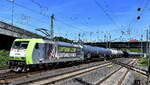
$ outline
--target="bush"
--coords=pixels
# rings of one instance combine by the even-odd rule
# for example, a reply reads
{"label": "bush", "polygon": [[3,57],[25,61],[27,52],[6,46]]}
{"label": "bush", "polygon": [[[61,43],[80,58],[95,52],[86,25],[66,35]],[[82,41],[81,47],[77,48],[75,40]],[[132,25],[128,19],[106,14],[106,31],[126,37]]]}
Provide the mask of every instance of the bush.
{"label": "bush", "polygon": [[0,50],[0,68],[2,66],[6,66],[7,64],[7,63],[9,56],[9,51],[4,50]]}

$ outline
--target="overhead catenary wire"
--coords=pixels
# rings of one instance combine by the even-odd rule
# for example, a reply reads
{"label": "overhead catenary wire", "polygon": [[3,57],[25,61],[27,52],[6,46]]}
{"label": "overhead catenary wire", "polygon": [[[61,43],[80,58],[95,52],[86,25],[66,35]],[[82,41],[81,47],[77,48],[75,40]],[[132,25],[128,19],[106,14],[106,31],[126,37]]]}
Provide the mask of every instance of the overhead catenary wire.
{"label": "overhead catenary wire", "polygon": [[[14,4],[18,6],[19,7],[21,7],[28,10],[34,12],[32,13],[38,14],[45,17],[49,18],[49,15],[41,14],[40,12],[27,7],[16,2]],[[68,24],[66,25],[71,27],[69,28],[75,28],[72,30],[75,30],[79,32],[83,31],[82,32],[84,31],[85,33],[87,30],[86,31],[81,28],[80,28],[77,26],[76,26],[63,22],[59,21],[63,24],[65,25]],[[41,21],[40,21],[40,22],[44,23]],[[10,1],[9,0],[9,2],[10,2]]]}
{"label": "overhead catenary wire", "polygon": [[79,18],[76,17],[74,20],[72,16],[70,19],[70,20],[76,22],[78,18],[79,21],[80,21],[80,25],[81,23],[84,27],[89,28],[91,27],[88,26],[88,22],[83,20],[84,19]]}
{"label": "overhead catenary wire", "polygon": [[[41,14],[40,12],[27,7],[22,5],[15,2],[14,3],[15,5],[23,8],[33,12],[34,13],[38,14],[45,17],[50,18],[50,15]],[[73,25],[70,25],[72,28],[75,28],[80,31],[84,31],[84,30],[80,28]],[[62,22],[64,24],[68,25],[70,24]],[[57,19],[58,22],[61,22],[61,21]],[[11,1],[5,0],[9,2]]]}
{"label": "overhead catenary wire", "polygon": [[[105,10],[109,12],[108,13],[112,12],[112,11],[108,3],[104,0],[103,1],[105,5],[103,6],[105,6]],[[112,17],[112,14],[111,15]]]}
{"label": "overhead catenary wire", "polygon": [[94,0],[95,4],[99,7],[108,18],[117,28],[120,28],[116,22],[110,15],[103,7],[97,0]]}
{"label": "overhead catenary wire", "polygon": [[[133,27],[130,27],[137,23],[139,19],[134,18],[136,17],[135,15],[133,18],[129,23],[127,28],[131,33],[132,29],[131,28]],[[143,16],[144,13],[149,3],[149,0],[146,0],[145,4],[142,6],[144,7],[139,9],[142,11],[140,11],[139,15],[140,17]],[[141,6],[141,3],[140,4]],[[143,10],[141,10],[141,9],[142,9]],[[129,30],[129,29],[130,29],[131,30]]]}
{"label": "overhead catenary wire", "polygon": [[[42,16],[50,18],[50,15],[42,14],[38,11],[35,10],[25,6],[18,3],[14,2],[14,5],[21,7],[30,11],[33,13],[38,14]],[[11,1],[5,0],[7,1],[11,3]]]}
{"label": "overhead catenary wire", "polygon": [[[44,7],[42,5],[34,0],[31,0],[33,3],[37,5],[41,8]],[[84,24],[84,26],[85,26],[89,28],[90,27],[86,26],[83,22],[82,24]],[[45,7],[43,8],[47,8],[47,9],[49,8]],[[72,21],[74,21],[73,18]],[[75,28],[77,28],[76,26]],[[60,20],[59,19],[59,21],[60,21]],[[65,24],[66,24],[66,23],[65,22]],[[74,26],[73,25],[73,27],[74,27]],[[79,29],[80,29],[80,28],[79,27]]]}
{"label": "overhead catenary wire", "polygon": [[[78,32],[82,31],[86,31],[76,25],[69,24],[63,21],[57,20],[57,19],[55,20],[71,28],[74,28],[73,30],[80,31]],[[32,11],[34,13],[39,14],[46,17],[49,17],[49,15],[44,16],[46,15],[40,13],[39,11],[35,10],[34,10],[31,8],[27,7],[15,2],[16,4],[14,5],[17,5],[20,7],[21,6],[26,9]],[[110,20],[113,21],[115,23],[114,19]],[[110,17],[112,18],[111,15]],[[71,30],[73,29],[69,29]],[[18,5],[18,4],[19,4],[20,5]],[[107,11],[106,10],[106,12],[107,12]],[[108,14],[109,16],[109,13]],[[35,20],[36,20],[36,19],[35,18]]]}
{"label": "overhead catenary wire", "polygon": [[[14,5],[26,9],[26,10],[32,11],[32,13],[38,14],[42,16],[43,16],[48,18],[49,16],[45,16],[46,15],[40,14],[40,12],[33,9],[20,4],[16,2],[14,2]],[[61,23],[71,28],[75,28],[70,30],[75,30],[78,31],[78,33],[82,31],[83,32],[83,31],[85,32],[85,30],[82,29],[83,29],[77,26],[75,26],[71,24],[68,24],[69,23],[63,22],[64,21],[58,20],[57,18],[56,21],[60,22]],[[18,23],[18,25],[20,24],[20,25],[26,25],[26,26],[30,26],[34,28],[39,28],[37,25],[36,26],[28,23],[28,22],[20,22],[20,21],[16,21],[18,19],[16,18],[16,20],[14,20],[15,23]],[[46,24],[46,22],[41,21],[41,20],[37,19],[38,18],[32,17],[30,16],[30,19],[38,21],[38,22],[41,22],[43,23]],[[8,0],[4,0],[7,1],[11,3],[11,1]],[[10,19],[9,19],[7,17],[8,21],[10,21]],[[15,8],[16,8],[16,7]],[[16,14],[16,13],[15,14]],[[25,16],[26,16],[26,15]],[[18,16],[17,17],[18,17]],[[41,28],[41,27],[40,28]]]}
{"label": "overhead catenary wire", "polygon": [[59,19],[55,20],[63,24],[73,28],[77,28],[73,30],[80,31],[78,32],[84,31],[84,30],[80,28],[70,24],[64,22]]}
{"label": "overhead catenary wire", "polygon": [[[32,17],[29,15],[27,15],[23,13],[21,15],[20,13],[21,17],[24,16],[24,17],[28,16],[30,19],[35,20],[42,23],[46,25],[47,24],[50,24],[48,23],[50,22],[43,21],[39,19],[32,16]],[[13,12],[11,15],[13,16],[11,17],[15,17],[12,15],[13,14],[17,15],[18,14],[19,16],[19,12]],[[8,6],[4,5],[3,6],[3,7],[8,8]],[[12,9],[7,9],[9,10],[13,9],[11,8]],[[8,0],[7,0],[7,1],[11,2]],[[13,7],[14,9],[14,6]],[[48,26],[50,25],[47,25]]]}
{"label": "overhead catenary wire", "polygon": [[144,5],[142,10],[141,11],[140,15],[138,16],[142,16],[148,6],[150,2],[149,0],[148,0],[144,3],[146,4]]}
{"label": "overhead catenary wire", "polygon": [[[31,26],[29,27],[39,28],[37,26],[29,24],[29,23],[22,22],[16,21],[14,19],[14,22],[19,24]],[[1,17],[0,15],[0,18],[3,18],[3,21],[7,20],[7,22],[8,22],[12,20],[10,19],[5,17]],[[10,22],[10,23],[11,23],[12,22]]]}
{"label": "overhead catenary wire", "polygon": [[[30,11],[33,13],[34,13],[44,16],[44,17],[48,17],[48,14],[47,16],[42,14],[41,13],[37,11],[27,7],[17,3],[14,1],[13,2],[15,6],[17,6],[21,7]],[[37,20],[42,23],[47,24],[48,24],[48,22],[42,21],[34,17],[29,16],[31,17],[30,18],[34,19],[32,20]],[[11,3],[13,3],[9,0],[4,0],[10,2]]]}

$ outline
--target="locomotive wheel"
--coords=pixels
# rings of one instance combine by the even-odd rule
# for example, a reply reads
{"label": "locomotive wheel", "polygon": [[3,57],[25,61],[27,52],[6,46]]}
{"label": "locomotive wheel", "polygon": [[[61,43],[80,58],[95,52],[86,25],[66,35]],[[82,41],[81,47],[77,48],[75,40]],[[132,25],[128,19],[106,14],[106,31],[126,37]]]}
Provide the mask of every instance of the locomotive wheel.
{"label": "locomotive wheel", "polygon": [[22,72],[28,72],[29,70],[29,68],[28,67],[24,67],[23,69],[22,67]]}

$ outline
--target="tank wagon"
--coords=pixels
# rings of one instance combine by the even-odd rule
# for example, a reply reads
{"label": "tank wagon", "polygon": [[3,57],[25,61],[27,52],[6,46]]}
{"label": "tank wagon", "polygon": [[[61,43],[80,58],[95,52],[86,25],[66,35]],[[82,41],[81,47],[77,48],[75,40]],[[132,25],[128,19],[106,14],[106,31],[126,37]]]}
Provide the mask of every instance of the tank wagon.
{"label": "tank wagon", "polygon": [[[82,62],[87,60],[91,60],[97,58],[97,59],[104,58],[108,58],[112,57],[123,56],[124,54],[124,52],[105,48],[92,46],[86,45],[74,44],[62,42],[58,42],[41,39],[38,39],[34,38],[32,39],[17,39],[14,41],[10,51],[10,57],[8,63],[10,67],[13,71],[20,72],[25,72],[31,69],[32,68],[38,68],[42,66],[44,67],[47,66],[54,64],[69,62]],[[132,55],[134,55],[133,53]]]}
{"label": "tank wagon", "polygon": [[143,53],[133,52],[127,52],[127,57],[136,57],[145,56],[147,54]]}
{"label": "tank wagon", "polygon": [[108,58],[110,54],[111,56],[111,50],[105,48],[93,46],[87,45],[83,45],[84,58],[85,60],[89,60],[90,58],[90,60],[95,58],[99,58],[100,60],[100,58],[105,59],[107,57]]}
{"label": "tank wagon", "polygon": [[124,57],[122,56],[126,57],[123,52],[123,51],[120,50],[110,49],[111,52],[110,57],[114,58],[117,57]]}

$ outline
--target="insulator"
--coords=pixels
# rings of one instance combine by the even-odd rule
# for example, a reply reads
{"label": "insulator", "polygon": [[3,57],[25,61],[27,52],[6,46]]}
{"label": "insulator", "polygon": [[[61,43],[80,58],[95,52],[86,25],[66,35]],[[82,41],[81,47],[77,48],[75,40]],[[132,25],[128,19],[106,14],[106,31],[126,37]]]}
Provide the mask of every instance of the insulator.
{"label": "insulator", "polygon": [[141,11],[141,8],[138,8],[137,11]]}
{"label": "insulator", "polygon": [[140,18],[140,16],[138,16],[137,19],[138,21]]}

